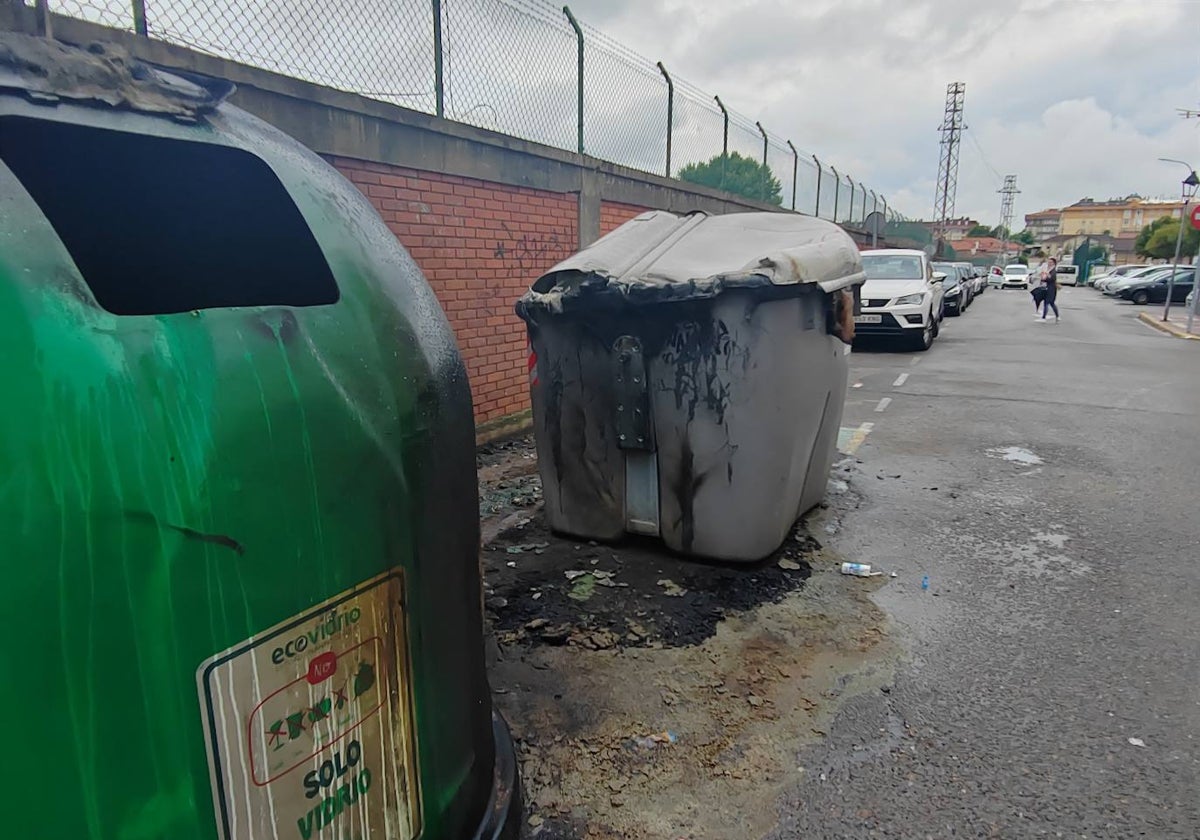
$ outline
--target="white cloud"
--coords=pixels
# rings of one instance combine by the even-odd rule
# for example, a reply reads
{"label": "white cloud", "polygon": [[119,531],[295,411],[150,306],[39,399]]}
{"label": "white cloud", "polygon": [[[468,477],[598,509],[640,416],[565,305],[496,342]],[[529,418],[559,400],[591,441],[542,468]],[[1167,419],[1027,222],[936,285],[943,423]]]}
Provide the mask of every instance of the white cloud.
{"label": "white cloud", "polygon": [[652,59],[662,59],[676,74],[720,96],[731,107],[762,120],[768,129],[885,193],[893,206],[912,217],[930,214],[938,159],[938,134],[946,82],[966,81],[966,121],[971,136],[962,145],[957,209],[993,224],[999,215],[998,179],[983,162],[979,149],[1000,173],[1018,175],[1016,216],[1083,197],[1174,193],[1183,171],[1155,161],[1160,156],[1181,158],[1200,165],[1200,120],[1182,121],[1173,109],[1200,104],[1200,87],[1195,38],[1200,29],[1200,4],[1186,0],[1018,0],[807,0],[801,4],[784,0],[625,0],[578,0],[571,6],[579,17]]}

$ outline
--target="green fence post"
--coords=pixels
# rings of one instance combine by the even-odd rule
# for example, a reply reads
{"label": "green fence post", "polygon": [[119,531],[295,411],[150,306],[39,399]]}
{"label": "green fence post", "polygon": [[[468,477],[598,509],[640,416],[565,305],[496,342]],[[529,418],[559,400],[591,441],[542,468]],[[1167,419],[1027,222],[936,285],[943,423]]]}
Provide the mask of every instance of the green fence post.
{"label": "green fence post", "polygon": [[666,142],[666,177],[671,178],[672,135],[673,131],[673,82],[663,63],[659,60],[657,67],[667,82],[668,88],[667,135]]}
{"label": "green fence post", "polygon": [[582,28],[568,6],[564,5],[563,11],[576,34],[577,44],[577,150],[582,156],[584,152],[584,41]]}
{"label": "green fence post", "polygon": [[442,22],[441,0],[431,0],[433,20],[434,56],[435,112],[437,117],[444,117],[444,92]]}

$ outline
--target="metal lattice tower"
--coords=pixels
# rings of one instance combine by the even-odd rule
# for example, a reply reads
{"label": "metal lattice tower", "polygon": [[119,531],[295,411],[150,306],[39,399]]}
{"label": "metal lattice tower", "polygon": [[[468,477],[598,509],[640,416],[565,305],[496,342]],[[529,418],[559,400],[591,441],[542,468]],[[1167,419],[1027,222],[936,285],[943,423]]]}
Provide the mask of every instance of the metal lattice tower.
{"label": "metal lattice tower", "polygon": [[1005,175],[1002,189],[998,191],[1002,197],[1000,216],[1000,224],[1005,232],[1003,242],[1003,256],[1007,257],[1009,241],[1013,217],[1015,195],[1020,192],[1016,185],[1016,175]]}
{"label": "metal lattice tower", "polygon": [[966,127],[963,122],[963,114],[965,95],[965,82],[954,82],[947,85],[944,118],[941,126],[940,155],[938,178],[934,205],[935,237],[939,253],[943,250],[947,220],[953,217],[955,206],[961,134]]}

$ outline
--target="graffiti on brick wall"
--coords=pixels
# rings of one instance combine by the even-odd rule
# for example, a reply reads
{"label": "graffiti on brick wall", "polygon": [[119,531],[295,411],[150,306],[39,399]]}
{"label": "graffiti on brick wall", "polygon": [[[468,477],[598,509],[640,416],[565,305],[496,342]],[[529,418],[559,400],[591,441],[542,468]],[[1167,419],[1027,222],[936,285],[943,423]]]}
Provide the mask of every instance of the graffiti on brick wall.
{"label": "graffiti on brick wall", "polygon": [[518,235],[510,230],[507,224],[500,222],[505,232],[505,239],[497,242],[494,251],[494,256],[509,265],[524,270],[546,266],[567,256],[567,245],[562,242],[558,234],[522,233]]}

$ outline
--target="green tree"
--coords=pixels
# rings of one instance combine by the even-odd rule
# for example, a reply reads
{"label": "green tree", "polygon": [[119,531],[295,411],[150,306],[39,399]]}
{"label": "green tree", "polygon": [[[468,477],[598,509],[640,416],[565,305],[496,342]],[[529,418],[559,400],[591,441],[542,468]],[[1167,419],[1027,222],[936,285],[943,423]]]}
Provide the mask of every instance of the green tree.
{"label": "green tree", "polygon": [[[1135,241],[1135,252],[1140,255],[1154,259],[1173,259],[1181,220],[1172,217],[1164,216],[1143,228]],[[1181,255],[1195,254],[1200,244],[1200,231],[1193,229],[1189,223],[1183,234]]]}
{"label": "green tree", "polygon": [[1164,216],[1143,227],[1135,240],[1135,253],[1141,256],[1149,256],[1146,250],[1146,247],[1152,235],[1164,225],[1171,223],[1171,217]]}
{"label": "green tree", "polygon": [[1002,225],[998,225],[992,229],[986,234],[998,239],[1011,239],[1011,231]]}
{"label": "green tree", "polygon": [[1012,237],[1012,241],[1031,246],[1035,244],[1035,239],[1033,233],[1027,229],[1024,229]]}
{"label": "green tree", "polygon": [[678,176],[681,180],[731,192],[749,198],[782,206],[781,183],[771,173],[770,169],[754,159],[733,152],[728,155],[720,154],[706,162],[689,164],[680,170]]}
{"label": "green tree", "polygon": [[982,224],[976,224],[966,232],[966,236],[971,237],[990,237],[992,234],[992,229]]}

